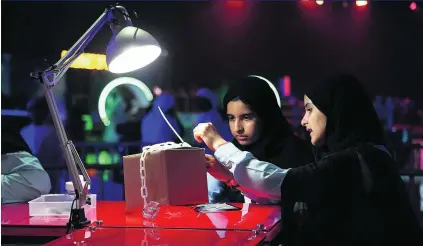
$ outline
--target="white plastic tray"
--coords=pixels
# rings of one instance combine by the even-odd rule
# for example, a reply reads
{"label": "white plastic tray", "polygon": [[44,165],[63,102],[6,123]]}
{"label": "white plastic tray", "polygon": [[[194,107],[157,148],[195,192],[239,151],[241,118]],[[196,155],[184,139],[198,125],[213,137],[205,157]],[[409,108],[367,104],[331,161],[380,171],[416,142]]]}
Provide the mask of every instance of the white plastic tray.
{"label": "white plastic tray", "polygon": [[[69,217],[71,209],[72,202],[74,198],[74,195],[58,194],[50,194],[46,195],[43,195],[33,200],[29,201],[29,216],[65,216]],[[84,209],[86,214],[91,213],[96,210],[96,194],[90,194],[91,200],[91,205],[84,205]]]}

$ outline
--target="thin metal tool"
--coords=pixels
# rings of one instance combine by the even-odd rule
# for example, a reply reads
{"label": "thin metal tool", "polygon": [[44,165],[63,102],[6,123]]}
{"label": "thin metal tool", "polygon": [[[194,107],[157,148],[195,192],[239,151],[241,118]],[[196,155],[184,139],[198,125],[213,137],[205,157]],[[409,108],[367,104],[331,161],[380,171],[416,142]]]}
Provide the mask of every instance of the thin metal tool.
{"label": "thin metal tool", "polygon": [[182,143],[185,145],[189,145],[189,144],[185,142],[173,127],[168,120],[161,109],[159,105],[158,108],[163,118],[171,129],[181,142]]}

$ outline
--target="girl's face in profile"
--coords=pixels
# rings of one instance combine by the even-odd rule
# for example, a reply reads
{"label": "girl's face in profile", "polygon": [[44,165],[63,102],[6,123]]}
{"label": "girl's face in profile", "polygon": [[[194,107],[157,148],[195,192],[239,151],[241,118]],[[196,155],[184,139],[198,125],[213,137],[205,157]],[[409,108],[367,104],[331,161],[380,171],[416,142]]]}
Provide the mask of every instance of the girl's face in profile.
{"label": "girl's face in profile", "polygon": [[305,127],[311,138],[311,143],[315,146],[319,146],[323,144],[325,140],[325,132],[327,119],[325,115],[314,105],[310,98],[305,95],[304,97],[305,113],[303,118],[300,124]]}
{"label": "girl's face in profile", "polygon": [[229,122],[230,129],[232,134],[240,145],[249,145],[257,141],[260,135],[261,131],[261,127],[260,120],[257,115],[257,114],[250,110],[249,106],[240,100],[232,100],[227,105],[227,114]]}

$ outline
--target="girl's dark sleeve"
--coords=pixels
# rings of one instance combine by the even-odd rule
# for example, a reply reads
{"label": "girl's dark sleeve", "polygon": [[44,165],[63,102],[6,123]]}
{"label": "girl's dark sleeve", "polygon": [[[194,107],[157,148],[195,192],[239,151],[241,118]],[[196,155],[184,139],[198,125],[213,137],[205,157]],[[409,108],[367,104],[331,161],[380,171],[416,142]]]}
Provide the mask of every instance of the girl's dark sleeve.
{"label": "girl's dark sleeve", "polygon": [[281,200],[287,199],[293,201],[316,202],[324,196],[332,195],[333,196],[341,196],[348,193],[349,190],[361,182],[360,170],[357,164],[358,160],[354,155],[349,154],[336,156],[328,158],[301,167],[290,169],[285,177],[281,186]]}

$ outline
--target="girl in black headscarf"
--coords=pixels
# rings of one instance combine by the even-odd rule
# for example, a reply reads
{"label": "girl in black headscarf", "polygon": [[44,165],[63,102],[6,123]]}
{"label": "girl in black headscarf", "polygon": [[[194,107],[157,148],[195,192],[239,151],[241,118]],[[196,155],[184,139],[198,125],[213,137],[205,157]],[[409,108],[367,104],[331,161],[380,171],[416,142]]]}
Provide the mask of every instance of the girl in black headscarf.
{"label": "girl in black headscarf", "polygon": [[[289,124],[283,115],[275,94],[265,80],[254,76],[250,76],[238,80],[233,83],[224,97],[223,102],[223,107],[227,114],[230,128],[233,138],[232,143],[241,150],[248,151],[261,160],[270,162],[282,168],[290,168],[304,165],[311,162],[313,158],[310,148],[306,142],[294,135]],[[238,190],[234,189],[230,189],[226,186],[223,198],[225,201],[236,202],[243,202],[244,198]]]}
{"label": "girl in black headscarf", "polygon": [[[353,76],[339,75],[319,84],[305,95],[305,113],[302,124],[310,134],[312,143],[316,148],[319,159],[315,162],[305,166],[286,170],[257,159],[251,155],[222,140],[210,125],[200,125],[194,131],[194,136],[199,141],[203,141],[215,150],[216,164],[208,166],[210,173],[220,172],[226,179],[234,178],[240,191],[257,196],[276,198],[279,194],[281,200],[305,201],[307,208],[307,213],[298,224],[297,232],[282,239],[288,245],[315,245],[324,243],[326,245],[391,245],[400,243],[420,245],[421,230],[406,193],[405,187],[398,172],[396,164],[384,145],[383,132],[371,101],[360,83]],[[283,214],[292,212],[284,209]],[[220,163],[227,168],[221,168]]]}
{"label": "girl in black headscarf", "polygon": [[[241,150],[250,152],[257,158],[264,161],[270,162],[282,168],[291,168],[304,165],[311,162],[313,159],[309,144],[294,135],[291,126],[283,115],[275,94],[265,80],[254,76],[250,76],[236,81],[230,88],[224,97],[223,102],[223,106],[227,114],[232,135],[234,136],[232,143]],[[249,137],[247,132],[251,127],[251,122],[256,123],[254,128]],[[246,111],[239,110],[244,108]],[[245,115],[246,112],[251,114]]]}
{"label": "girl in black headscarf", "polygon": [[[264,79],[254,76],[250,76],[236,81],[230,88],[224,97],[223,102],[223,106],[226,111],[228,118],[231,132],[234,137],[232,143],[241,150],[250,152],[260,160],[269,162],[274,164],[281,168],[286,169],[305,165],[313,161],[313,157],[310,146],[307,142],[294,135],[291,126],[283,115],[277,100],[275,93]],[[243,202],[244,198],[238,190],[234,188],[230,189],[227,186],[225,190],[227,200],[233,202]],[[284,218],[284,233],[290,234],[293,232],[290,229],[293,222],[295,214],[287,214]],[[303,206],[300,200],[287,200],[283,201],[285,210],[293,210],[294,206],[299,207]],[[255,199],[256,202],[267,202],[259,199]]]}

